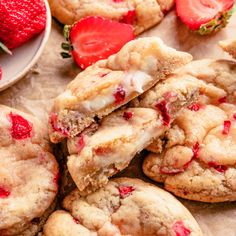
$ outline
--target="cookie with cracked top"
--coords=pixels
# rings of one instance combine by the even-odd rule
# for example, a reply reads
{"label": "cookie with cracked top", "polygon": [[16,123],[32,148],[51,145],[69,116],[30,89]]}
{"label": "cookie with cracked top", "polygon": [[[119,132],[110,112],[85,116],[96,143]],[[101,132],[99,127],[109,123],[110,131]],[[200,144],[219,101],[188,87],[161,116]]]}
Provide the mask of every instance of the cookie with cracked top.
{"label": "cookie with cracked top", "polygon": [[165,189],[173,193],[178,196],[188,199],[206,202],[213,202],[236,201],[236,184],[235,180],[236,176],[235,166],[236,162],[236,99],[235,95],[236,83],[236,63],[229,61],[200,60],[191,63],[181,70],[180,73],[193,76],[204,82],[209,86],[206,92],[202,92],[197,102],[183,109],[172,124],[172,126],[161,139],[154,141],[156,142],[147,148],[153,152],[146,157],[143,164],[144,173],[150,178],[156,181],[164,183]]}
{"label": "cookie with cracked top", "polygon": [[58,166],[56,161],[50,150],[48,138],[47,129],[39,120],[32,116],[12,108],[0,105],[0,183],[0,236],[34,236],[41,229],[43,224],[56,205],[54,202],[58,188],[57,184]]}
{"label": "cookie with cracked top", "polygon": [[167,192],[155,186],[137,179],[120,178],[110,180],[108,184],[94,193],[85,197],[80,196],[79,192],[75,190],[64,199],[63,206],[64,210],[60,210],[53,213],[49,218],[44,228],[44,236],[115,236],[129,235],[133,236],[202,236],[202,233],[196,221],[190,213],[180,202]]}
{"label": "cookie with cracked top", "polygon": [[112,0],[88,0],[49,0],[50,7],[52,12],[52,15],[60,21],[61,23],[70,25],[73,24],[82,18],[88,16],[100,16],[104,17],[121,22],[125,23],[130,24],[134,27],[135,34],[139,34],[153,26],[159,23],[163,19],[165,14],[172,8],[174,4],[174,0]]}

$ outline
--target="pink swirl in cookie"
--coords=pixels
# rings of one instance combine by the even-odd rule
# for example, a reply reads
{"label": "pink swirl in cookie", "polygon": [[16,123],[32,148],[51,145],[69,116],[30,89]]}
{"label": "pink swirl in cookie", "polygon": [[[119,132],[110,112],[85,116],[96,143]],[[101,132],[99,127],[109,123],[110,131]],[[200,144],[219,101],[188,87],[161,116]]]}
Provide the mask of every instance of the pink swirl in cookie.
{"label": "pink swirl in cookie", "polygon": [[161,115],[163,120],[163,124],[166,126],[168,126],[170,123],[170,117],[167,106],[167,102],[164,100],[161,102],[156,104],[155,106],[160,113],[161,111]]}
{"label": "pink swirl in cookie", "polygon": [[0,198],[6,198],[10,195],[10,191],[7,190],[2,187],[0,187]]}
{"label": "pink swirl in cookie", "polygon": [[118,188],[120,196],[123,198],[124,198],[130,195],[135,189],[133,186],[119,186]]}
{"label": "pink swirl in cookie", "polygon": [[124,112],[123,114],[123,118],[126,120],[130,120],[133,116],[133,113],[131,112]]}
{"label": "pink swirl in cookie", "polygon": [[136,19],[136,14],[135,10],[130,10],[124,15],[123,16],[120,21],[122,23],[133,25]]}
{"label": "pink swirl in cookie", "polygon": [[175,223],[172,228],[175,234],[175,236],[189,236],[191,234],[191,230],[186,227],[182,221],[179,221],[175,222]]}
{"label": "pink swirl in cookie", "polygon": [[12,126],[11,127],[11,134],[12,138],[19,140],[22,139],[30,138],[31,136],[32,126],[26,119],[21,116],[17,114],[13,114],[12,111],[9,116],[10,116]]}
{"label": "pink swirl in cookie", "polygon": [[80,153],[85,146],[84,135],[81,135],[78,140],[77,145],[77,149],[78,155]]}
{"label": "pink swirl in cookie", "polygon": [[230,129],[231,125],[231,121],[227,120],[224,121],[224,122],[222,134],[227,135],[229,134]]}
{"label": "pink swirl in cookie", "polygon": [[126,93],[123,87],[121,86],[123,85],[119,85],[117,88],[115,95],[114,93],[113,95],[115,99],[115,104],[118,104],[122,103],[125,99]]}

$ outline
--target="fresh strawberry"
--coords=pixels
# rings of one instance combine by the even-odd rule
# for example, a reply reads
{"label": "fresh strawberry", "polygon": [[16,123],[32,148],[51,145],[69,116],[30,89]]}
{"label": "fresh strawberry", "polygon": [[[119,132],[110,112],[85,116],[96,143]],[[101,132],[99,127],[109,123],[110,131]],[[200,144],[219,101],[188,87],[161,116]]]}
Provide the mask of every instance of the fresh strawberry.
{"label": "fresh strawberry", "polygon": [[199,32],[202,35],[208,34],[212,32],[217,31],[222,28],[225,27],[228,22],[228,20],[231,16],[233,11],[232,9],[234,5],[234,0],[176,0],[176,8],[177,14],[182,21],[187,25],[189,29]]}
{"label": "fresh strawberry", "polygon": [[0,81],[2,78],[2,69],[0,65]]}
{"label": "fresh strawberry", "polygon": [[12,49],[18,47],[23,44],[36,35],[43,31],[46,25],[46,8],[43,0],[5,0],[0,2],[0,41],[5,44],[7,48]]}
{"label": "fresh strawberry", "polygon": [[[124,45],[135,37],[134,35],[132,26],[114,21],[101,17],[95,16],[91,16],[82,19],[72,26],[65,26],[64,33],[65,37],[69,42],[70,44],[62,43],[62,49],[69,50],[78,65],[83,69],[84,69],[99,60],[108,58],[109,56],[118,52]],[[70,56],[68,53],[64,52],[60,54],[65,58]]]}

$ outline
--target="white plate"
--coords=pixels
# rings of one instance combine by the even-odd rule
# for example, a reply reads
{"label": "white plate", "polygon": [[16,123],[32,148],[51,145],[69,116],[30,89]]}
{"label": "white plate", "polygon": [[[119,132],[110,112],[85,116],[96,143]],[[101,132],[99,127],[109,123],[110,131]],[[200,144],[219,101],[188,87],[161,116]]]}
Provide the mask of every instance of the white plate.
{"label": "white plate", "polygon": [[25,75],[37,61],[42,53],[45,46],[49,37],[51,29],[51,15],[49,6],[47,0],[43,0],[45,1],[47,12],[47,21],[45,30],[39,35],[34,38],[25,44],[16,49],[12,50],[13,55],[12,56],[5,54],[0,53],[0,65],[2,68],[2,78],[0,81],[0,91],[4,90],[10,86],[15,83]]}

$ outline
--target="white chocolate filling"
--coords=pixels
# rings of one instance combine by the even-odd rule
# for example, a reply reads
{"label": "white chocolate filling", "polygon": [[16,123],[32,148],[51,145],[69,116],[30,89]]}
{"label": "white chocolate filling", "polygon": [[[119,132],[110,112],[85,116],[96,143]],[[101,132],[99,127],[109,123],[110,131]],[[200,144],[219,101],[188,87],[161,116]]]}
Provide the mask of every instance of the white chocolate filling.
{"label": "white chocolate filling", "polygon": [[136,92],[140,93],[140,94],[144,92],[144,87],[153,79],[151,76],[144,72],[140,71],[129,71],[125,76],[122,81],[120,81],[119,85],[118,83],[116,88],[113,87],[108,89],[103,93],[102,92],[98,95],[92,98],[85,101],[81,102],[77,105],[77,107],[80,111],[87,112],[95,112],[115,103],[115,99],[114,94],[118,91],[116,90],[118,86],[122,86],[125,91],[126,95],[126,97],[130,95],[131,93]]}

